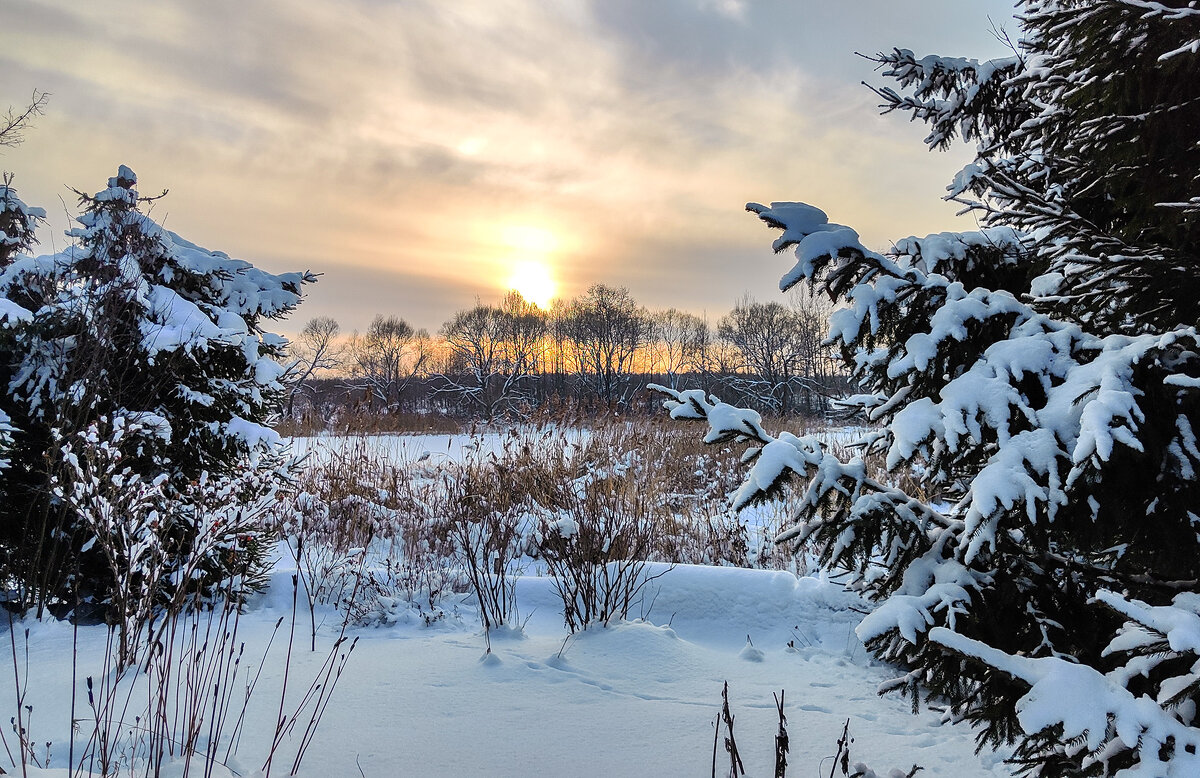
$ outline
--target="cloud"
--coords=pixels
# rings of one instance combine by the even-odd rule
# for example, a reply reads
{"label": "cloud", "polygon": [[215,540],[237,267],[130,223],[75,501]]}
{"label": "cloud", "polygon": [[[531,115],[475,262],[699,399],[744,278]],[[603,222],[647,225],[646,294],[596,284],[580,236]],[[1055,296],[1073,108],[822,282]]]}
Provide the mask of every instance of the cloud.
{"label": "cloud", "polygon": [[904,233],[947,228],[951,216],[935,199],[958,162],[922,152],[919,128],[874,116],[873,97],[856,83],[871,67],[851,54],[856,40],[872,51],[881,35],[911,33],[934,45],[951,36],[951,25],[982,22],[982,11],[939,0],[921,14],[878,0],[853,5],[693,0],[575,0],[547,4],[535,0],[391,1],[235,0],[81,3],[70,0],[8,0],[0,14],[0,56],[15,103],[35,86],[53,93],[50,111],[24,145],[2,158],[28,200],[53,207],[64,184],[96,189],[120,162],[134,165],[148,191],[171,187],[158,212],[186,237],[277,269],[312,268],[326,273],[300,317],[329,314],[361,329],[375,312],[396,313],[432,330],[457,307],[499,295],[513,251],[500,239],[505,225],[526,224],[555,232],[563,244],[554,257],[567,294],[598,280],[624,284],[654,304],[699,309],[744,292],[746,262],[761,256],[764,298],[784,268],[769,256],[769,234],[740,209],[746,200],[802,198],[816,202],[877,246]]}

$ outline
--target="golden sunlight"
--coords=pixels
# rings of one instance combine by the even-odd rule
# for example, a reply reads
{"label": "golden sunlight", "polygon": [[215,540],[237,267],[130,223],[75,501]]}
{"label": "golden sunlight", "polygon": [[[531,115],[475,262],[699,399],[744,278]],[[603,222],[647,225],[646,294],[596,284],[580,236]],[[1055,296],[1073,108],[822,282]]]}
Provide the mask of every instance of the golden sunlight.
{"label": "golden sunlight", "polygon": [[525,224],[510,224],[501,230],[501,240],[507,250],[503,265],[508,271],[506,287],[517,291],[528,301],[545,310],[556,295],[557,287],[550,255],[559,248],[559,240],[550,230]]}
{"label": "golden sunlight", "polygon": [[503,232],[503,240],[506,245],[521,252],[543,255],[553,252],[558,246],[558,240],[550,231],[541,228],[522,225],[513,225],[505,228]]}
{"label": "golden sunlight", "polygon": [[544,262],[532,260],[525,260],[514,263],[507,284],[509,288],[517,291],[528,301],[533,303],[543,310],[547,310],[556,293],[556,284],[552,276],[549,266]]}

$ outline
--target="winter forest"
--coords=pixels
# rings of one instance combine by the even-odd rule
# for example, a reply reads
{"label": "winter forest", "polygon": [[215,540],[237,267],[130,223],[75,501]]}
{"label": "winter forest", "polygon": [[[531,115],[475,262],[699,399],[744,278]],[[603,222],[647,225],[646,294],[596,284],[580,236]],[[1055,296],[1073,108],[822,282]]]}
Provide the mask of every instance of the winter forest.
{"label": "winter forest", "polygon": [[[983,60],[889,48],[866,56],[876,78],[861,87],[879,115],[829,111],[839,123],[880,122],[930,160],[958,152],[968,161],[944,186],[961,230],[876,241],[833,219],[814,179],[744,205],[779,287],[745,291],[720,282],[723,310],[643,303],[618,264],[590,266],[568,294],[529,277],[421,327],[395,307],[357,327],[312,306],[313,289],[335,282],[336,265],[285,272],[200,246],[174,230],[170,169],[150,171],[114,158],[109,177],[57,204],[29,197],[39,167],[23,153],[55,118],[56,92],[30,82],[1,119],[0,247],[0,711],[0,773],[40,778],[142,776],[666,775],[891,778],[970,776],[1193,778],[1200,775],[1200,7],[1196,0],[1025,0],[991,34],[1007,53]],[[675,225],[685,208],[651,198],[633,220]],[[911,192],[880,187],[874,207],[905,215]],[[462,213],[434,213],[450,240],[471,243]],[[732,2],[712,6],[751,31],[751,10]],[[56,208],[72,217],[65,238],[53,229]],[[694,257],[685,272],[703,280],[708,259]],[[338,222],[333,210],[293,219]]]}

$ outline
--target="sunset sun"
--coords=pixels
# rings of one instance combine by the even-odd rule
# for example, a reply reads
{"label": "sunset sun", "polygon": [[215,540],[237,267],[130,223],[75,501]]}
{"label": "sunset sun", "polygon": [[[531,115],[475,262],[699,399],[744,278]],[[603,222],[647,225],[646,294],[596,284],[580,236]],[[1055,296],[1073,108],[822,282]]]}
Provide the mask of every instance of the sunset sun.
{"label": "sunset sun", "polygon": [[517,261],[513,266],[507,281],[507,288],[516,290],[528,301],[534,303],[543,310],[547,309],[556,292],[556,285],[548,265],[544,262],[531,260]]}
{"label": "sunset sun", "polygon": [[506,288],[516,290],[528,301],[534,303],[540,308],[547,309],[557,290],[551,256],[559,247],[559,241],[553,233],[543,228],[525,225],[512,225],[503,229],[502,240],[508,254]]}

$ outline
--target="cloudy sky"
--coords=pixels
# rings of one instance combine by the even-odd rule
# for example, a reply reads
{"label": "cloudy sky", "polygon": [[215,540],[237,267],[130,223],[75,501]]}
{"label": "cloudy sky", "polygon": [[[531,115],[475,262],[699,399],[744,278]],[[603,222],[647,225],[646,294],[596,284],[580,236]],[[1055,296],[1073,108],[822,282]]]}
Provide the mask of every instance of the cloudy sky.
{"label": "cloudy sky", "polygon": [[569,298],[596,281],[625,286],[646,306],[677,306],[717,318],[744,292],[770,300],[789,261],[770,254],[771,233],[742,209],[746,201],[799,200],[815,203],[878,249],[903,236],[973,226],[938,198],[969,152],[931,154],[922,147],[923,129],[900,116],[877,117],[876,99],[860,82],[881,82],[871,63],[854,55],[892,48],[985,58],[1004,55],[988,20],[1015,32],[1011,0],[209,0],[124,1],[6,0],[0,5],[0,107],[26,102],[34,88],[51,93],[50,103],[23,145],[0,154],[24,200],[50,210],[53,228],[43,232],[42,251],[61,249],[74,187],[95,192],[122,162],[138,172],[143,194],[171,191],[152,213],[185,238],[275,270],[310,269],[324,274],[286,332],[316,315],[333,315],[347,330],[364,327],[375,313],[397,314],[431,330],[477,297],[494,301],[512,284]]}

